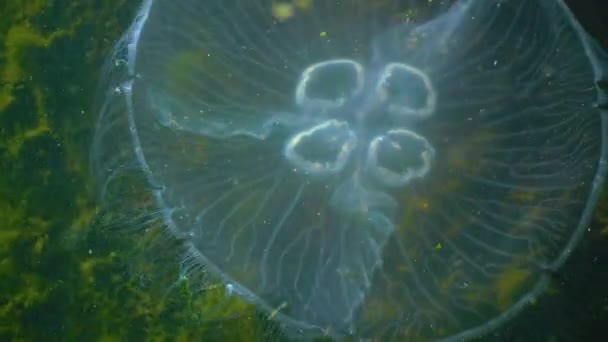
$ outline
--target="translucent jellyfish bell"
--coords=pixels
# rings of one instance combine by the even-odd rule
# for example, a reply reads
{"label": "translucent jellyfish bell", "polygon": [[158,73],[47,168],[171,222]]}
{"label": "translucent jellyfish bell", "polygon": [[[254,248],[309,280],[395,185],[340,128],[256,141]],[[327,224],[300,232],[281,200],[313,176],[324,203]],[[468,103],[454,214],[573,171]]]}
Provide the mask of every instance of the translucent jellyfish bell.
{"label": "translucent jellyfish bell", "polygon": [[547,287],[549,272],[561,266],[580,239],[590,219],[606,169],[607,57],[582,29],[562,0],[532,0],[382,1],[152,0],[144,1],[133,24],[116,46],[103,81],[107,90],[93,147],[93,168],[106,188],[123,170],[141,170],[168,231],[183,242],[188,254],[234,293],[258,306],[295,336],[351,336],[381,340],[467,339],[487,333],[517,314]]}

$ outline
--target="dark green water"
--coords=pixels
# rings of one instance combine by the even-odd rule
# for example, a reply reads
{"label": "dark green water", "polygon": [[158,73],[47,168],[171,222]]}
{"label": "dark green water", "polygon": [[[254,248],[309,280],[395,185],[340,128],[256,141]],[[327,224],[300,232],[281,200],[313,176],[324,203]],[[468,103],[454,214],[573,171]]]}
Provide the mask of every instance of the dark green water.
{"label": "dark green water", "polygon": [[[5,0],[0,3],[0,153],[0,340],[190,340],[281,340],[281,333],[250,307],[239,304],[223,306],[220,311],[213,303],[220,294],[211,287],[203,293],[191,291],[186,281],[167,287],[176,276],[177,266],[173,260],[133,260],[133,250],[145,245],[138,241],[150,237],[118,232],[131,222],[117,224],[110,213],[97,214],[96,196],[88,167],[88,152],[96,116],[93,106],[100,67],[108,50],[131,20],[136,1]],[[605,327],[608,321],[608,197],[604,196],[591,227],[584,240],[562,271],[556,275],[551,291],[517,319],[485,341],[585,341],[605,339]],[[608,48],[608,2],[587,0],[571,1],[573,9],[590,32]]]}

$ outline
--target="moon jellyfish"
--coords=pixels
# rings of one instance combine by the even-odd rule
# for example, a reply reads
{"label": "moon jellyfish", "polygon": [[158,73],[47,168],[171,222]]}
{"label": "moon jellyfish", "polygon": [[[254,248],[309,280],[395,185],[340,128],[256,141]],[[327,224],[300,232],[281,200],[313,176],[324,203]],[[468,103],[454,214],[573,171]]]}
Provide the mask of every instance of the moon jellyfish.
{"label": "moon jellyfish", "polygon": [[586,34],[562,0],[363,1],[279,0],[146,0],[132,24],[116,45],[106,68],[103,86],[106,90],[92,152],[94,172],[105,188],[125,169],[138,169],[169,235],[182,242],[187,254],[233,293],[256,305],[293,337],[331,336],[398,340],[467,339],[487,333],[519,313],[547,287],[550,273],[562,265],[586,230],[606,169],[607,57]]}

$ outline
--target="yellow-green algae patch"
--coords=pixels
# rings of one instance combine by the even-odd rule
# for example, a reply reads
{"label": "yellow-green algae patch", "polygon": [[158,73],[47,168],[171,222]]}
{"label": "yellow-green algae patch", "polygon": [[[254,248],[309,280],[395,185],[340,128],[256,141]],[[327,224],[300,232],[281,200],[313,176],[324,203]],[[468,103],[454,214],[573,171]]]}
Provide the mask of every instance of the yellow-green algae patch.
{"label": "yellow-green algae patch", "polygon": [[501,273],[496,282],[496,301],[499,308],[504,311],[508,309],[518,298],[524,285],[529,281],[530,274],[530,270],[514,267],[510,267]]}
{"label": "yellow-green algae patch", "polygon": [[[27,14],[23,21],[17,23],[13,26],[9,27],[7,32],[0,35],[1,39],[4,43],[3,50],[3,62],[0,75],[0,81],[2,85],[0,89],[0,112],[6,109],[15,99],[15,85],[19,82],[25,81],[28,77],[28,72],[27,67],[22,64],[23,54],[27,53],[28,49],[35,48],[47,48],[52,44],[54,40],[63,36],[73,33],[75,26],[68,29],[59,29],[46,35],[37,32],[28,19],[29,15],[34,16],[41,12],[44,8],[44,1],[32,1],[29,5],[25,5],[22,12]],[[0,11],[2,13],[11,13],[9,12]]]}
{"label": "yellow-green algae patch", "polygon": [[599,222],[600,226],[600,234],[608,239],[608,192],[605,188],[602,193],[598,202],[598,206],[595,212],[595,219]]}

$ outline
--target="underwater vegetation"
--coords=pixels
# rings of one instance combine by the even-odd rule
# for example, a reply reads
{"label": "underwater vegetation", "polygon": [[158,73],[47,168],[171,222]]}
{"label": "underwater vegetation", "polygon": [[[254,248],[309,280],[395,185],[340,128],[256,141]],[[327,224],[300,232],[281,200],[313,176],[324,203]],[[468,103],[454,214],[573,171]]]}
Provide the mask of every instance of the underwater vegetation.
{"label": "underwater vegetation", "polygon": [[[280,340],[288,338],[281,330],[281,315],[291,311],[280,300],[263,311],[240,297],[240,288],[227,286],[190,258],[181,263],[180,242],[168,234],[146,179],[136,171],[139,166],[134,158],[126,165],[129,172],[115,178],[107,193],[111,200],[108,207],[99,204],[95,187],[89,168],[89,148],[98,114],[93,107],[102,64],[118,39],[131,23],[139,4],[129,1],[29,1],[7,0],[0,3],[0,127],[0,340]],[[550,331],[539,332],[543,338],[556,334],[566,339],[586,338],[608,318],[605,293],[601,286],[607,258],[605,237],[608,233],[608,201],[600,200],[589,232],[585,232],[583,248],[595,246],[594,253],[584,251],[574,255],[575,263],[555,275],[557,284],[530,306],[532,323],[513,323],[515,327],[543,326]],[[333,72],[346,86],[356,70],[362,69],[366,79],[383,73],[351,59],[341,64],[310,65],[310,83],[302,82],[302,104],[315,107],[335,103],[334,99],[311,100],[320,85],[333,84],[323,80],[325,72]],[[501,308],[512,305],[514,294],[529,275],[515,269],[506,269],[491,287]],[[197,64],[196,54],[183,53],[175,56],[168,72],[182,85],[192,66]],[[282,135],[284,142],[302,132],[324,139],[324,132],[340,132],[342,124],[319,126],[319,122],[308,121],[309,126],[298,126]],[[307,1],[284,1],[271,8],[276,19],[284,23],[299,13],[306,13]],[[314,152],[315,145],[299,145],[310,150],[292,149],[301,152],[299,160],[292,152],[289,162],[306,167],[314,157],[327,158]],[[441,147],[435,144],[433,131],[426,131],[422,136],[436,152],[430,172],[441,162]],[[189,154],[198,158],[209,156],[209,144],[184,145]],[[403,79],[424,80],[406,67],[398,66],[392,70]],[[396,22],[407,21],[427,13],[397,12]],[[332,29],[315,30],[311,34],[331,41],[336,33]],[[449,244],[435,240],[429,242],[437,253],[449,252]],[[177,132],[184,119],[173,115],[173,121],[161,121]],[[562,315],[564,329],[542,320]],[[379,318],[391,315],[394,308],[378,305]],[[417,201],[420,210],[434,210],[433,201]],[[397,145],[413,135],[398,133],[393,136]],[[579,304],[581,315],[569,314],[573,303]],[[408,87],[395,77],[395,92]],[[412,161],[404,160],[395,166],[405,171]],[[304,68],[293,68],[294,81],[299,79]],[[502,336],[517,335],[508,324]],[[222,70],[217,60],[209,60],[207,65]],[[337,197],[342,206],[352,195]],[[350,168],[346,163],[324,171]],[[298,189],[297,183],[290,183],[286,189]],[[525,194],[518,194],[521,201],[530,200]],[[291,103],[293,98],[285,95],[284,103]],[[425,89],[424,85],[416,88],[423,95]],[[269,96],[258,103],[271,103]],[[340,146],[349,141],[346,133]],[[457,278],[445,277],[448,284]],[[490,135],[481,135],[479,139],[490,139]],[[574,290],[562,284],[575,284]],[[364,140],[356,130],[358,142]],[[572,300],[566,304],[557,298]],[[393,184],[379,184],[385,189]],[[397,51],[384,51],[391,56]],[[394,164],[384,164],[390,170]]]}

